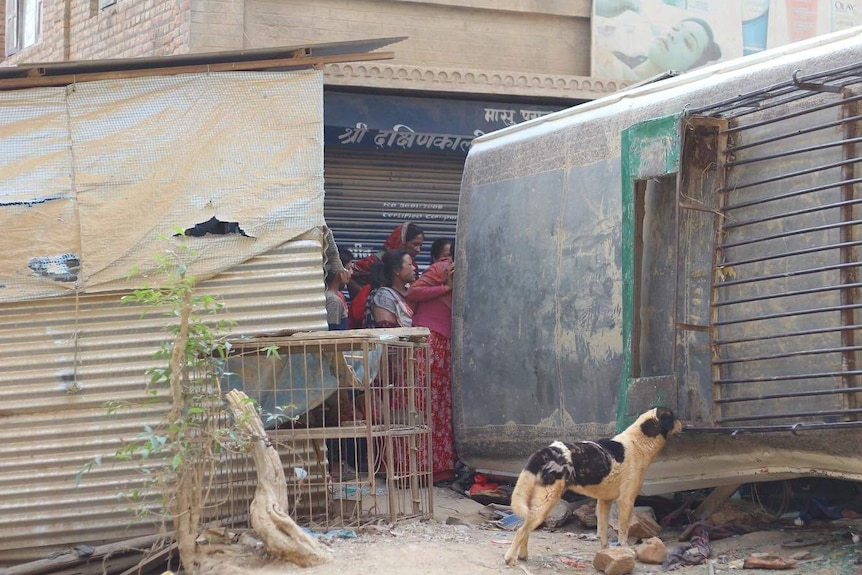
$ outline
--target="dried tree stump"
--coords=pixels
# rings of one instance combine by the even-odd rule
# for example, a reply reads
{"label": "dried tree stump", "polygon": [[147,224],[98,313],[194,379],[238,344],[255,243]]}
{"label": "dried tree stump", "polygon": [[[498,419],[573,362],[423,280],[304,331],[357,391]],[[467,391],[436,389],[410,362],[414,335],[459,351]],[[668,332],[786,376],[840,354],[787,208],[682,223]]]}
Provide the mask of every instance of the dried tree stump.
{"label": "dried tree stump", "polygon": [[233,389],[225,396],[234,415],[237,427],[247,433],[249,438],[248,448],[252,455],[258,476],[255,495],[250,507],[251,525],[264,543],[268,552],[275,557],[305,567],[320,564],[330,560],[330,556],[324,546],[297,525],[285,511],[287,504],[286,479],[278,454],[270,444],[258,414],[243,392]]}

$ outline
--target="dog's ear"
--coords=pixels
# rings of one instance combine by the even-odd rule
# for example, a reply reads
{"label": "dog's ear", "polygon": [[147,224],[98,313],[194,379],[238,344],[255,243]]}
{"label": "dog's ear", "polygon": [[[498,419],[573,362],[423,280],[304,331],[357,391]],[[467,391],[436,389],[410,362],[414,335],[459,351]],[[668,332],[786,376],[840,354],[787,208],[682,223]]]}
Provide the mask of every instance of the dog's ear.
{"label": "dog's ear", "polygon": [[657,418],[651,417],[641,423],[640,428],[644,436],[651,438],[657,437],[663,433],[660,422]]}
{"label": "dog's ear", "polygon": [[656,407],[652,413],[653,416],[646,419],[641,425],[641,431],[645,436],[653,438],[660,435],[666,438],[674,430],[676,423],[676,418],[673,412],[669,409],[662,407]]}
{"label": "dog's ear", "polygon": [[661,407],[656,407],[656,415],[662,429],[667,433],[675,430],[677,419],[673,411],[667,408]]}

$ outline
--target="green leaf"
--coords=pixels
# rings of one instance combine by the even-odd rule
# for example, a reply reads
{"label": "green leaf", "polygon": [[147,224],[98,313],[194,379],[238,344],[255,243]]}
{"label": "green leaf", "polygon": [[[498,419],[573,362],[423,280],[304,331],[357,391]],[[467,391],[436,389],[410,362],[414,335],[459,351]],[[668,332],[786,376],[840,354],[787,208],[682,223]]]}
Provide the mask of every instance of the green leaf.
{"label": "green leaf", "polygon": [[280,356],[278,345],[271,345],[264,348],[267,357],[273,357],[277,359],[281,359],[281,354]]}

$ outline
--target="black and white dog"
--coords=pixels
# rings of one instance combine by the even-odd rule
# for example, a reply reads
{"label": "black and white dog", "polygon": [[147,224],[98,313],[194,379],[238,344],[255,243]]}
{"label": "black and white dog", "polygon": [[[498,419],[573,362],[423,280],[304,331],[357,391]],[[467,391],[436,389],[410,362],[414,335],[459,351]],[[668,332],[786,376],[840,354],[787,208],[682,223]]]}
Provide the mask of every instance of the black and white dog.
{"label": "black and white dog", "polygon": [[639,416],[637,420],[625,430],[611,439],[570,443],[557,441],[533,454],[519,477],[511,499],[513,511],[526,521],[517,531],[505,558],[507,564],[514,565],[517,559],[526,559],[528,555],[527,545],[530,532],[540,526],[566,490],[571,491],[597,499],[597,526],[601,549],[608,548],[607,529],[610,509],[613,501],[617,501],[620,529],[618,537],[620,545],[628,546],[628,526],[635,500],[641,489],[646,470],[664,446],[668,437],[681,431],[681,423],[670,409],[657,407]]}

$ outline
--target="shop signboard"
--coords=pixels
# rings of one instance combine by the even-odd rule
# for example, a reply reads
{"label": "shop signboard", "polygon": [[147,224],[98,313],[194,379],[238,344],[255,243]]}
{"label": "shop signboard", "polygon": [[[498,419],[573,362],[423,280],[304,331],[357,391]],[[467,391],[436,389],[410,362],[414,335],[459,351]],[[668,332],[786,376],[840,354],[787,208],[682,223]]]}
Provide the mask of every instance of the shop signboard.
{"label": "shop signboard", "polygon": [[454,154],[465,157],[473,139],[486,133],[544,116],[567,107],[566,103],[542,105],[386,95],[328,92],[324,95],[325,143],[331,149],[376,149],[382,151]]}

